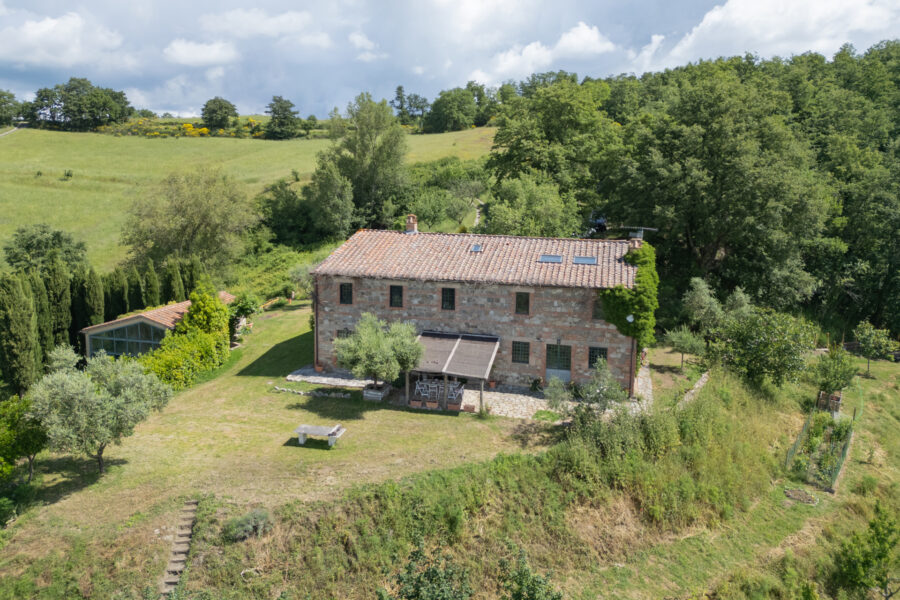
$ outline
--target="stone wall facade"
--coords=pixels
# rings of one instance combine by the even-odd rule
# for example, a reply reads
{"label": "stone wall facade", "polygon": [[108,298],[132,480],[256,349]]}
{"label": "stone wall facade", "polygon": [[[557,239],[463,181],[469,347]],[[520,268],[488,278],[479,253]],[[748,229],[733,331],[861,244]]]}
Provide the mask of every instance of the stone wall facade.
{"label": "stone wall facade", "polygon": [[[369,312],[388,322],[400,320],[413,322],[417,329],[457,333],[473,333],[500,336],[500,345],[490,377],[501,383],[528,385],[537,377],[546,377],[547,344],[571,346],[571,380],[581,383],[590,377],[589,347],[606,348],[608,365],[623,387],[632,393],[636,369],[633,339],[619,333],[615,326],[599,319],[592,319],[595,290],[583,288],[557,288],[362,278],[349,278],[325,275],[316,275],[316,364],[332,369],[336,362],[332,344],[339,332],[352,330],[362,313]],[[529,343],[528,364],[512,361],[512,345],[513,341]],[[389,286],[403,286],[403,307],[390,307]],[[453,288],[455,292],[455,310],[442,310],[442,288]],[[516,292],[529,293],[529,314],[516,314]],[[340,299],[341,283],[352,285],[352,304],[341,304]]]}

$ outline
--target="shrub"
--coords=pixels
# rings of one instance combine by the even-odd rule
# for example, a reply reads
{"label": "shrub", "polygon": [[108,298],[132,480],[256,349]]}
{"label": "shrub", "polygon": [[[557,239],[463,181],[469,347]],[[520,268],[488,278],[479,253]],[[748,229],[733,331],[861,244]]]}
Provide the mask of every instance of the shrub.
{"label": "shrub", "polygon": [[143,355],[139,359],[147,371],[155,374],[164,382],[179,390],[190,386],[201,373],[214,369],[224,363],[228,356],[228,346],[221,343],[221,336],[205,333],[197,330],[181,334],[171,334],[166,336],[158,349]]}
{"label": "shrub", "polygon": [[827,353],[820,356],[814,368],[815,380],[820,390],[828,394],[844,389],[851,383],[856,374],[856,367],[850,355],[838,345],[832,345]]}
{"label": "shrub", "polygon": [[876,477],[869,475],[864,475],[857,485],[855,492],[863,496],[868,496],[874,493],[877,488],[878,481]]}
{"label": "shrub", "polygon": [[16,514],[16,505],[10,498],[0,497],[0,527],[5,526]]}
{"label": "shrub", "polygon": [[244,515],[231,519],[224,524],[223,529],[223,538],[228,542],[237,542],[245,540],[252,536],[256,537],[260,537],[271,529],[270,515],[265,509],[255,509]]}

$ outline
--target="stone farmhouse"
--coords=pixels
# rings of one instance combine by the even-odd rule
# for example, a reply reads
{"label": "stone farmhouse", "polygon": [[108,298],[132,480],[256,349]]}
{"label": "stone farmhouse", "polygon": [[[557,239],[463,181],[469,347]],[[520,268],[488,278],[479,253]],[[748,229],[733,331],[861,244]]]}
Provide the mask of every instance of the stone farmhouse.
{"label": "stone farmhouse", "polygon": [[629,249],[640,247],[641,240],[604,240],[545,238],[466,234],[419,233],[415,215],[408,215],[406,231],[360,230],[314,269],[315,303],[315,365],[329,369],[337,366],[332,340],[350,333],[362,313],[369,312],[389,322],[400,320],[414,323],[426,350],[418,370],[426,373],[527,386],[537,378],[581,382],[588,379],[595,361],[603,357],[622,386],[633,394],[636,375],[636,341],[620,333],[615,326],[604,320],[597,289],[634,286],[637,267],[623,260]]}

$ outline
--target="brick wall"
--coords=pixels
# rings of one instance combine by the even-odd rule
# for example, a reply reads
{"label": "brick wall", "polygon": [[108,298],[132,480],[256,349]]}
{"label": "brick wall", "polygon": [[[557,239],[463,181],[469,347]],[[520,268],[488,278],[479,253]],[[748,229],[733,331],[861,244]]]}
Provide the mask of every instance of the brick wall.
{"label": "brick wall", "polygon": [[[500,382],[527,385],[535,378],[545,376],[547,344],[571,345],[572,381],[585,381],[589,376],[589,346],[607,348],[608,366],[626,390],[631,389],[633,372],[632,338],[620,334],[614,326],[604,321],[591,319],[595,290],[575,288],[525,287],[397,280],[346,278],[318,275],[317,280],[317,362],[329,369],[335,365],[332,341],[340,330],[352,330],[361,313],[370,312],[389,322],[399,320],[412,321],[419,330],[488,334],[500,336],[500,346],[490,378]],[[512,341],[530,342],[529,364],[512,362]],[[530,293],[529,315],[515,314],[515,292]],[[455,310],[441,310],[441,288],[455,288]],[[403,308],[389,307],[390,285],[403,285]],[[352,283],[353,304],[339,304],[340,283]]]}

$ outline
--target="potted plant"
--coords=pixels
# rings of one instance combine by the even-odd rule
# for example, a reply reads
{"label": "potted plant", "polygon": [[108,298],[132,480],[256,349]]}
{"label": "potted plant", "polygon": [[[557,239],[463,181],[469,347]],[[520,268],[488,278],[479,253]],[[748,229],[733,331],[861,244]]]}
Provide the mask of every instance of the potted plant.
{"label": "potted plant", "polygon": [[413,408],[421,408],[423,407],[423,403],[422,399],[413,397],[409,401],[409,406]]}
{"label": "potted plant", "polygon": [[454,400],[448,400],[447,406],[447,410],[454,411],[461,411],[462,401],[461,396]]}
{"label": "potted plant", "polygon": [[323,366],[319,364],[315,364],[314,367],[315,371],[319,373],[323,372],[324,371],[324,367]]}
{"label": "potted plant", "polygon": [[429,398],[425,400],[425,406],[429,409],[437,409],[439,406],[438,400]]}

